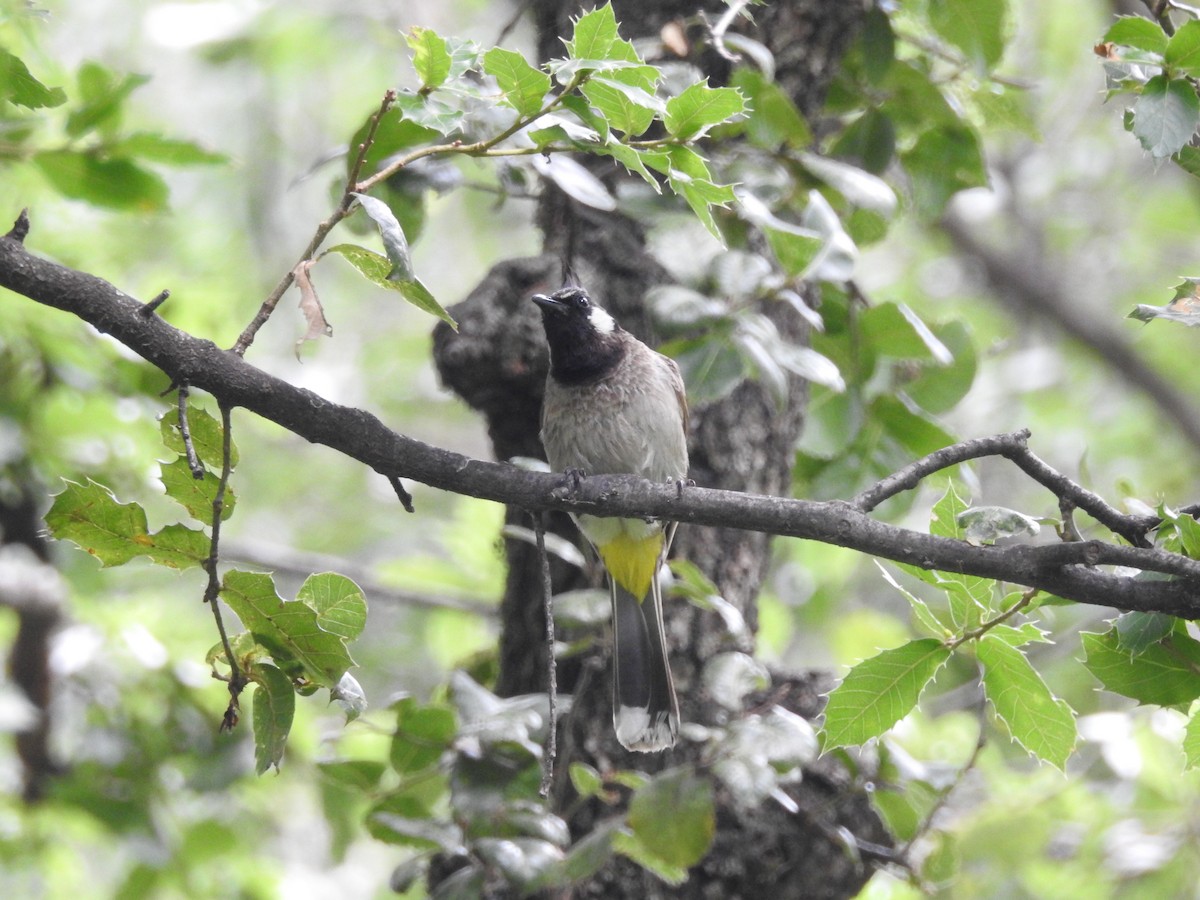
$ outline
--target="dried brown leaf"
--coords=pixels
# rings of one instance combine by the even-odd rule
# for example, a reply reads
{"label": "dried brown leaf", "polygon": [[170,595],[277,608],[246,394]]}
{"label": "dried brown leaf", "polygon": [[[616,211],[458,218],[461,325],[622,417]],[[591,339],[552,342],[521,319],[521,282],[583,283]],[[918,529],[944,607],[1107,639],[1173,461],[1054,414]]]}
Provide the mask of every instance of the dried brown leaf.
{"label": "dried brown leaf", "polygon": [[307,333],[296,342],[295,349],[297,359],[300,360],[300,348],[305,341],[313,340],[321,336],[332,336],[332,328],[325,318],[324,311],[309,273],[314,260],[304,260],[299,263],[293,271],[296,285],[300,292],[299,306],[308,325]]}

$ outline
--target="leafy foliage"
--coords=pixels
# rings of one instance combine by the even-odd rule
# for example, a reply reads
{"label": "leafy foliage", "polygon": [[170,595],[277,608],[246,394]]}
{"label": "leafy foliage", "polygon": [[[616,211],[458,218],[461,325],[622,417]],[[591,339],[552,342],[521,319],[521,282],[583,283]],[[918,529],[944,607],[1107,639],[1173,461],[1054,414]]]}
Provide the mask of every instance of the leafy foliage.
{"label": "leafy foliage", "polygon": [[[646,300],[699,405],[728,396],[746,377],[758,379],[781,404],[796,378],[809,383],[813,404],[796,467],[797,491],[812,497],[846,496],[900,464],[954,442],[945,415],[968,394],[991,349],[949,311],[865,293],[859,278],[865,251],[914,222],[936,223],[953,195],[989,181],[983,134],[1031,129],[1014,78],[1000,76],[1016,7],[1004,1],[933,0],[872,9],[818,120],[808,121],[773,77],[769,54],[747,52],[722,86],[671,70],[623,35],[610,5],[581,15],[558,58],[539,65],[519,53],[412,28],[406,35],[416,80],[378,120],[364,120],[348,145],[365,148],[355,191],[366,214],[345,221],[347,231],[382,241],[384,255],[347,239],[329,248],[368,281],[453,324],[417,273],[411,250],[423,239],[432,197],[478,185],[517,196],[553,184],[580,203],[633,214],[659,235],[683,234],[687,257]],[[114,685],[123,702],[104,711],[124,740],[113,762],[84,758],[56,799],[114,834],[160,835],[173,785],[222,792],[244,770],[282,770],[266,789],[282,791],[293,766],[315,772],[335,860],[366,832],[402,853],[393,884],[414,886],[435,851],[464,863],[439,889],[439,896],[473,896],[500,880],[519,893],[569,888],[621,854],[666,883],[679,883],[712,846],[716,819],[713,782],[749,805],[774,801],[817,754],[811,726],[776,707],[741,716],[738,702],[767,675],[746,653],[719,653],[702,676],[708,690],[740,714],[703,738],[712,772],[676,766],[654,775],[571,764],[570,785],[598,810],[595,829],[576,838],[536,793],[547,717],[544,697],[498,698],[486,686],[494,661],[484,653],[446,685],[371,708],[351,669],[362,654],[367,597],[349,578],[325,572],[302,581],[228,568],[219,597],[246,630],[229,634],[233,660],[250,687],[253,758],[212,735],[211,688],[171,671]],[[1107,712],[1074,686],[1080,674],[1133,703],[1189,715],[1175,744],[1139,731],[1140,792],[1167,810],[1189,797],[1172,751],[1194,768],[1200,758],[1196,639],[1172,617],[1130,613],[1079,638],[1083,661],[1050,664],[1049,633],[1063,644],[1060,600],[1016,594],[986,580],[911,567],[882,574],[913,620],[871,647],[830,694],[820,743],[828,750],[875,742],[880,762],[874,803],[895,837],[918,848],[913,880],[987,894],[974,880],[1015,833],[1053,851],[1001,860],[1012,891],[1053,896],[1070,877],[1072,891],[1112,861],[1129,814],[1113,799],[1044,769],[1005,768],[1005,752],[1039,760],[1073,770],[1136,752],[1096,736]],[[3,161],[24,161],[56,194],[111,211],[163,214],[169,200],[164,167],[220,164],[226,157],[133,123],[146,79],[87,61],[68,75],[47,70],[36,53],[0,49],[0,118]],[[174,412],[161,419],[171,459],[158,467],[169,515],[136,478],[99,474],[115,491],[81,473],[57,496],[46,521],[57,537],[77,543],[108,568],[141,559],[175,570],[202,570],[212,553],[214,524],[249,520],[258,531],[261,484],[227,486],[214,523],[224,438],[218,420],[190,407],[191,441],[206,475],[194,478]],[[1117,18],[1100,48],[1111,94],[1128,100],[1127,127],[1152,158],[1200,175],[1195,148],[1200,24],[1181,6],[1173,35],[1149,18]],[[130,864],[121,893],[250,894],[273,875],[236,855],[255,814],[187,819],[176,811],[178,842],[158,851],[170,865]],[[931,534],[982,545],[1030,538],[1051,521],[1015,507],[971,506],[959,481],[932,506]],[[20,321],[0,349],[3,414],[27,395],[81,378],[80,341],[46,330],[43,370],[30,363]],[[1187,849],[1152,825],[1140,836],[1163,856],[1121,882],[1172,896],[1171,878],[1190,889]],[[931,831],[933,818],[967,769],[982,766],[997,795],[958,814],[952,831]],[[327,690],[349,720],[365,714],[370,727],[314,742],[315,704],[296,717],[296,697]],[[963,687],[986,701],[1007,740],[977,749],[978,715],[932,712]],[[463,625],[444,616],[426,631],[389,635],[388,662],[457,640]],[[732,636],[750,636],[699,572],[678,566],[681,596],[726,616]],[[1161,547],[1197,556],[1200,530],[1191,516],[1162,508]],[[1134,316],[1195,323],[1193,278],[1163,307],[1139,306]],[[439,581],[414,563],[404,577],[460,588],[483,553],[476,542]],[[165,386],[116,359],[105,383],[148,398]],[[630,178],[598,177],[565,153],[612,159]],[[205,659],[220,679],[234,677],[223,641]],[[785,334],[763,310],[780,303],[801,327]],[[298,479],[308,506],[318,503],[324,476]],[[1070,860],[1046,820],[1072,827]],[[930,732],[929,764],[903,749]],[[251,52],[235,42],[209,50],[216,61]],[[344,546],[342,522],[330,524],[323,545]],[[959,749],[959,768],[946,765],[944,747]],[[288,518],[300,489],[287,487]],[[1102,842],[1095,823],[1115,823]]]}

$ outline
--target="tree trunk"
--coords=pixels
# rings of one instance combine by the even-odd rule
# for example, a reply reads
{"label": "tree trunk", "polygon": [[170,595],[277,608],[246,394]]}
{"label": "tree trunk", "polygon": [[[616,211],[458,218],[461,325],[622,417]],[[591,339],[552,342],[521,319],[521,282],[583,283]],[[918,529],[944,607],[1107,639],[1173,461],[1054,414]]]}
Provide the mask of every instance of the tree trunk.
{"label": "tree trunk", "polygon": [[[642,302],[647,289],[670,278],[647,252],[640,224],[627,218],[581,207],[548,186],[537,211],[546,256],[500,262],[452,313],[461,325],[457,334],[440,325],[435,335],[435,358],[444,382],[486,417],[497,458],[543,455],[538,435],[541,396],[548,363],[538,314],[528,296],[561,285],[560,257],[569,255],[582,283],[630,331],[652,345],[658,342]],[[837,834],[841,828],[874,845],[889,841],[863,793],[841,766],[825,759],[809,770],[803,783],[788,790],[802,812],[791,814],[773,801],[748,811],[718,790],[718,833],[712,849],[681,887],[671,889],[631,862],[619,858],[572,894],[577,897],[846,897],[855,895],[872,871],[854,860]],[[795,377],[783,408],[757,381],[747,380],[724,400],[691,410],[691,476],[699,485],[777,495],[789,494],[794,448],[804,420],[807,386]],[[795,0],[750,8],[758,25],[739,20],[732,30],[745,31],[776,54],[777,80],[811,121],[820,108],[840,57],[866,11],[863,4],[841,0]],[[660,755],[628,754],[616,742],[612,728],[609,660],[605,647],[559,664],[559,689],[574,694],[574,708],[562,725],[560,768],[579,758],[601,769],[632,768],[654,771],[698,759],[699,749],[685,739],[672,751]],[[528,542],[507,541],[509,573],[503,605],[498,693],[506,695],[545,690],[545,637],[538,558]],[[695,527],[679,530],[673,553],[695,563],[743,615],[752,635],[757,625],[756,597],[769,564],[769,538],[756,533]],[[670,600],[666,612],[669,649],[684,722],[714,724],[723,713],[702,690],[700,677],[705,661],[736,644],[717,614]],[[613,2],[624,38],[657,37],[669,21],[682,24],[690,38],[704,37],[694,2]],[[779,704],[811,720],[819,713],[828,675],[777,675],[768,696],[749,697],[749,706]],[[535,0],[540,57],[556,56],[581,9],[555,0]],[[786,337],[804,343],[806,327],[797,312],[781,302],[762,306]],[[600,572],[583,573],[555,561],[552,570],[555,593],[600,581]],[[728,76],[730,62],[709,48],[693,59],[716,85]],[[585,803],[568,820],[577,838],[612,810]],[[589,160],[595,174],[609,182],[624,176],[604,160]],[[547,526],[581,544],[573,525],[562,515]],[[727,7],[711,0],[702,4],[713,22]],[[530,524],[524,511],[509,509],[507,522]],[[555,798],[559,809],[571,809],[561,791]]]}

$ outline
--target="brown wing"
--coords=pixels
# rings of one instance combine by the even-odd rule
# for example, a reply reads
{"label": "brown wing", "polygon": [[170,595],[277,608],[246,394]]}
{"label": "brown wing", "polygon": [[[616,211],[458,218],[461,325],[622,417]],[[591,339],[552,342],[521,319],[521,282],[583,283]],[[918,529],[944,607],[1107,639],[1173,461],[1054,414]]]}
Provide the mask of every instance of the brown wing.
{"label": "brown wing", "polygon": [[685,388],[680,369],[675,360],[662,354],[657,354],[666,365],[670,373],[672,386],[674,390],[679,404],[685,437],[688,433],[689,425],[689,415]]}

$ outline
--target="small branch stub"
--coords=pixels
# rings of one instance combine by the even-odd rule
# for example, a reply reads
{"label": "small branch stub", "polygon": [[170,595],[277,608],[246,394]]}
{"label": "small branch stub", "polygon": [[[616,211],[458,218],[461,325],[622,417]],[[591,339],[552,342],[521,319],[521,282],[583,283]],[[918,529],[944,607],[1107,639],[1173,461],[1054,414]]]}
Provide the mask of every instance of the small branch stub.
{"label": "small branch stub", "polygon": [[28,208],[23,208],[16,219],[12,228],[4,237],[22,244],[30,229],[30,221],[28,213]]}
{"label": "small branch stub", "polygon": [[170,296],[170,290],[164,289],[155,297],[141,308],[140,312],[144,316],[148,317],[154,313]]}

